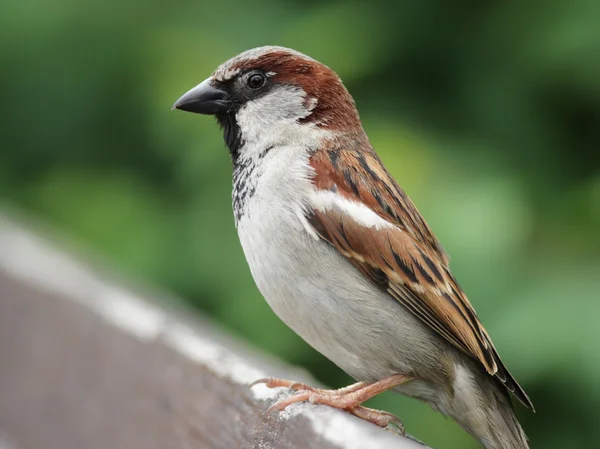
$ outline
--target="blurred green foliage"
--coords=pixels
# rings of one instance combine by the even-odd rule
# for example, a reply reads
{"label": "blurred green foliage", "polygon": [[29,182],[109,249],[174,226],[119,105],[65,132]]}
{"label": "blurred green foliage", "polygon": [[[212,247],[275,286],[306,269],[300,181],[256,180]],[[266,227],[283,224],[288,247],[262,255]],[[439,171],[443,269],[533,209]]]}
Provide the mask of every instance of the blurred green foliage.
{"label": "blurred green foliage", "polygon": [[[265,0],[175,3],[133,0],[98,2],[67,0],[10,0],[0,3],[0,89],[1,107],[0,200],[4,208],[26,210],[113,262],[121,272],[173,290],[241,336],[290,362],[305,366],[326,383],[338,387],[350,380],[291,332],[271,312],[253,284],[234,229],[230,203],[230,162],[215,122],[205,117],[169,111],[172,103],[182,93],[208,76],[219,63],[245,49],[266,44],[289,46],[313,56],[336,70],[354,95],[372,142],[389,168],[417,204],[453,258],[453,270],[473,302],[508,365],[532,397],[539,413],[518,412],[534,448],[596,448],[600,439],[600,298],[600,2],[589,0],[533,2],[449,2],[440,0],[374,1],[369,3]],[[371,403],[400,415],[409,431],[436,448],[476,448],[476,443],[454,424],[417,402],[387,393]]]}

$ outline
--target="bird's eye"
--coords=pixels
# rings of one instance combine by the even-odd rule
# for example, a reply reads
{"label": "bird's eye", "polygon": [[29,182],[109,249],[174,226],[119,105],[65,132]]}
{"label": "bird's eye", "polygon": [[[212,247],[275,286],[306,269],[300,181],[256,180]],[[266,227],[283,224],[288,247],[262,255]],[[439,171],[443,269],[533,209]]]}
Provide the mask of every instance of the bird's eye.
{"label": "bird's eye", "polygon": [[258,89],[262,87],[264,85],[265,81],[265,77],[263,74],[259,73],[254,73],[248,77],[247,82],[248,86],[252,89]]}

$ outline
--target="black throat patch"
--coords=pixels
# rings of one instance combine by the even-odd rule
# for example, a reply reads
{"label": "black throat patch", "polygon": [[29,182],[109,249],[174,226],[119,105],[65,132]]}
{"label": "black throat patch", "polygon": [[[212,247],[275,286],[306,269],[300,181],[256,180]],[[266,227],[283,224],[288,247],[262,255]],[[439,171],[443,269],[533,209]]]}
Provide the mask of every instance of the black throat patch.
{"label": "black throat patch", "polygon": [[257,165],[251,160],[245,159],[240,157],[240,150],[244,143],[242,137],[241,130],[237,122],[234,110],[224,114],[220,114],[216,116],[218,122],[223,131],[225,143],[230,153],[233,167],[233,187],[232,196],[233,208],[236,225],[244,214],[247,208],[248,200],[254,195],[256,180],[252,178]]}
{"label": "black throat patch", "polygon": [[243,143],[242,139],[241,130],[238,124],[235,116],[235,112],[231,111],[223,114],[218,114],[216,117],[219,124],[223,131],[225,142],[229,150],[234,165],[239,156],[239,150]]}

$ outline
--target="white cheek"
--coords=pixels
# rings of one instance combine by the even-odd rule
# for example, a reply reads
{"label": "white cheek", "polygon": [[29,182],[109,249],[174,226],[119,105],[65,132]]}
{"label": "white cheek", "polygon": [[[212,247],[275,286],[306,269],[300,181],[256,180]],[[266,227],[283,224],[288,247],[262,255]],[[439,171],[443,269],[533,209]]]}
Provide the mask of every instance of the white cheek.
{"label": "white cheek", "polygon": [[236,119],[246,146],[253,149],[262,150],[261,146],[286,145],[293,144],[300,141],[311,127],[300,124],[299,120],[308,116],[312,111],[305,106],[306,93],[301,89],[293,86],[280,86],[263,96],[248,102],[237,112]]}
{"label": "white cheek", "polygon": [[356,222],[366,227],[375,227],[376,229],[396,227],[382,218],[365,205],[358,202],[347,199],[335,192],[327,190],[315,190],[312,197],[312,204],[319,210],[325,212],[329,210],[340,210],[346,215]]}
{"label": "white cheek", "polygon": [[272,89],[271,91],[263,96],[247,102],[240,110],[237,115],[238,122],[241,127],[252,125],[257,122],[265,124],[281,124],[294,122],[309,115],[311,111],[305,107],[305,102],[306,94],[301,88],[288,85],[282,85]]}
{"label": "white cheek", "polygon": [[306,102],[306,94],[302,89],[288,85],[283,85],[275,88],[264,96],[248,102],[237,112],[236,117],[237,123],[240,129],[243,145],[240,149],[240,155],[242,159],[252,159],[256,164],[263,163],[262,158],[267,150],[271,150],[268,157],[273,157],[272,153],[279,152],[281,148],[294,149],[292,153],[298,151],[302,152],[318,148],[324,140],[331,138],[331,131],[320,128],[313,123],[303,123],[299,120],[308,117],[316,104],[316,100],[310,99]]}

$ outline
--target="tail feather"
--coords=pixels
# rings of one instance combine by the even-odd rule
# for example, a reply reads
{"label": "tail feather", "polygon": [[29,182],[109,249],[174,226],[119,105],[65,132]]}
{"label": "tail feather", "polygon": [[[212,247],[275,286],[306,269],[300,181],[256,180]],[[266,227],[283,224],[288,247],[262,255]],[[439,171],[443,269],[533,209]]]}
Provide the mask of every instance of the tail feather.
{"label": "tail feather", "polygon": [[488,382],[483,389],[487,400],[485,402],[485,413],[488,423],[488,432],[480,437],[482,443],[486,449],[529,449],[528,440],[517,418],[508,392],[505,387],[506,385],[496,381]]}
{"label": "tail feather", "polygon": [[498,370],[496,375],[502,383],[506,389],[513,393],[518,400],[527,408],[533,412],[535,412],[534,406],[532,402],[524,390],[508,370],[504,364],[498,356],[497,364]]}
{"label": "tail feather", "polygon": [[470,433],[481,442],[486,449],[529,449],[527,438],[516,417],[511,401],[509,392],[504,383],[483,371],[470,360],[463,365],[457,363],[456,368],[453,394],[449,402],[443,401],[438,409],[452,417]]}

